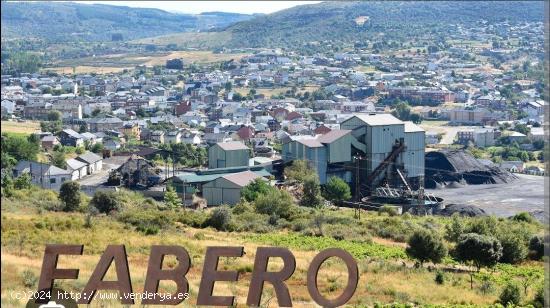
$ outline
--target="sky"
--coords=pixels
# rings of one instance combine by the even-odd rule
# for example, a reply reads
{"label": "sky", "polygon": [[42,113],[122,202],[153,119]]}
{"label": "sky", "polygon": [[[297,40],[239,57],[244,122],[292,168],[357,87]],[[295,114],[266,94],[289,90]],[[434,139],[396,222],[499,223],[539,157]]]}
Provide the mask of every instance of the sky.
{"label": "sky", "polygon": [[249,14],[256,13],[262,13],[269,14],[284,9],[299,5],[317,3],[322,1],[74,1],[76,2],[92,4],[96,3],[134,7],[151,8],[156,8],[175,13],[188,13],[195,14],[203,12],[219,11]]}

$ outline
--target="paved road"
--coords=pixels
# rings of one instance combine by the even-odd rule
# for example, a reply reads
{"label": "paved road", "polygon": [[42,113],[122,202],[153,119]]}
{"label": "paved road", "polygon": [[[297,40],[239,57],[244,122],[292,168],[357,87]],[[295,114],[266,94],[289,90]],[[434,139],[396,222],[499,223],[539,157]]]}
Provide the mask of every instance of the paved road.
{"label": "paved road", "polygon": [[544,177],[518,174],[519,179],[511,183],[505,184],[496,184],[470,185],[458,188],[430,189],[426,191],[432,193],[436,196],[444,198],[445,203],[451,203],[473,205],[480,207],[487,213],[501,217],[508,217],[520,212],[536,212],[540,213],[544,212],[545,196],[545,181]]}

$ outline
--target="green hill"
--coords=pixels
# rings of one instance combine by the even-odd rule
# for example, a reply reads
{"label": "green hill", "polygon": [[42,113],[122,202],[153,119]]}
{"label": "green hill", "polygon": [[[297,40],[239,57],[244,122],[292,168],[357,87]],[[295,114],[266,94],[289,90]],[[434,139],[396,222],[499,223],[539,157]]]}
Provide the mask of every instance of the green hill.
{"label": "green hill", "polygon": [[445,1],[383,2],[363,1],[361,2],[325,2],[317,4],[299,6],[231,25],[224,30],[232,34],[230,45],[252,47],[290,47],[314,41],[326,41],[353,42],[373,39],[373,34],[384,33],[384,39],[400,39],[414,36],[419,33],[431,32],[435,35],[452,34],[452,25],[479,23],[483,21],[493,22],[504,21],[518,22],[544,20],[544,1],[539,1],[501,2]]}
{"label": "green hill", "polygon": [[48,42],[95,41],[110,41],[114,36],[122,35],[122,40],[127,40],[164,35],[170,33],[202,31],[218,27],[225,27],[232,23],[252,18],[254,15],[214,12],[204,13],[195,15],[170,13],[162,10],[145,8],[135,8],[98,4],[63,3],[57,2],[1,2],[1,17],[2,39],[41,39]]}

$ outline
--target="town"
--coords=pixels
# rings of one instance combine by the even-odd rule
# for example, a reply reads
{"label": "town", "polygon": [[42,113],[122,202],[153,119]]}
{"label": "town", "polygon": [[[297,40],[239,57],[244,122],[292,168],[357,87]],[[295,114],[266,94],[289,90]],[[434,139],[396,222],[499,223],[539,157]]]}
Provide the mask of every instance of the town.
{"label": "town", "polygon": [[[215,246],[241,247],[241,254],[222,260],[211,271],[230,270],[239,281],[255,279],[255,252],[270,246],[291,248],[295,264],[309,264],[318,252],[333,247],[344,251],[359,265],[358,289],[342,302],[366,308],[391,303],[482,305],[503,304],[544,306],[543,265],[549,217],[545,207],[545,181],[548,175],[548,86],[545,26],[533,2],[528,4],[529,13],[519,14],[522,5],[513,2],[503,18],[478,18],[494,6],[486,2],[471,16],[456,8],[473,4],[409,2],[405,4],[370,2],[313,3],[263,15],[216,12],[183,16],[154,9],[77,3],[2,3],[11,13],[3,16],[1,94],[2,257],[2,273],[17,282],[2,288],[2,305],[19,306],[22,299],[10,299],[5,290],[36,289],[45,244],[84,245],[90,257],[99,257],[108,245],[125,245],[134,264],[130,284],[143,285],[150,246],[158,245],[185,247],[189,261],[205,268],[205,250]],[[306,271],[298,271],[284,282],[292,292],[291,297],[260,288],[253,305],[268,306],[271,300],[312,306],[313,294],[305,288]],[[340,295],[346,286],[346,265],[330,261],[315,286],[317,304]],[[206,291],[231,297],[230,305],[245,305],[249,283]],[[56,20],[54,31],[40,24],[41,13],[56,11],[71,24],[74,9],[78,14],[74,29],[67,29]],[[212,303],[200,299],[200,273],[192,268],[187,275],[191,304]],[[86,283],[48,277],[47,287],[52,288],[54,278],[65,291],[81,290]],[[98,262],[84,257],[85,263],[64,263],[64,268],[81,268],[88,278]],[[94,18],[111,21],[123,15],[128,19],[98,32]],[[172,30],[166,25],[182,17],[186,30]],[[157,283],[156,292],[174,293],[176,288]],[[160,267],[177,268],[178,261],[160,259]],[[414,13],[409,26],[394,20],[408,17],[407,7]],[[142,28],[148,17],[155,21],[149,30]],[[15,25],[32,25],[18,35]],[[433,12],[442,20],[431,23]]]}

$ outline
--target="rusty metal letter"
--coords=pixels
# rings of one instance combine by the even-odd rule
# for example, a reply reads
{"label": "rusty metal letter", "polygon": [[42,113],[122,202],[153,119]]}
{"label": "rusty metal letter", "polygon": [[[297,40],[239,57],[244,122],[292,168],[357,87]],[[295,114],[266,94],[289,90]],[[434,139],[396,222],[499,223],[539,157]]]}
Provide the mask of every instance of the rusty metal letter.
{"label": "rusty metal letter", "polygon": [[[177,289],[174,296],[163,300],[159,297],[145,298],[142,300],[142,304],[147,305],[176,305],[182,302],[185,298],[176,295],[187,293],[189,289],[189,285],[185,276],[190,268],[191,262],[188,252],[183,247],[177,246],[168,246],[156,245],[151,247],[151,254],[149,260],[147,273],[144,288],[144,293],[158,293],[159,282],[162,280],[168,280],[173,281],[177,284]],[[165,255],[175,255],[179,264],[173,269],[167,270],[162,270],[162,265]]]}
{"label": "rusty metal letter", "polygon": [[[82,292],[83,296],[78,302],[78,304],[90,304],[97,290],[118,290],[121,303],[126,304],[135,304],[132,295],[132,287],[128,265],[127,256],[124,245],[109,245],[101,257],[85,288]],[[116,267],[117,281],[102,281],[114,259],[114,261]]]}
{"label": "rusty metal letter", "polygon": [[83,251],[83,245],[50,244],[51,245],[46,245],[45,251],[38,288],[38,290],[51,290],[55,279],[78,279],[79,271],[78,269],[58,269],[57,266],[59,255],[82,255]]}
{"label": "rusty metal letter", "polygon": [[[296,262],[292,252],[285,248],[275,247],[259,247],[256,253],[253,271],[247,299],[247,305],[256,307],[260,306],[261,297],[263,289],[264,282],[270,282],[273,286],[277,297],[278,305],[281,307],[292,307],[292,301],[287,287],[284,281],[291,277],[295,270]],[[268,262],[270,257],[280,257],[283,261],[283,269],[278,272],[267,272]]]}
{"label": "rusty metal letter", "polygon": [[219,263],[219,257],[242,257],[243,253],[243,247],[207,247],[201,280],[199,290],[197,301],[197,305],[224,306],[233,306],[234,302],[234,296],[212,296],[215,281],[238,281],[238,272],[234,271],[217,271],[218,261]]}
{"label": "rusty metal letter", "polygon": [[[341,249],[335,248],[332,248],[321,251],[318,255],[315,256],[310,265],[307,274],[307,286],[311,297],[317,304],[323,307],[335,307],[343,305],[349,301],[355,292],[359,280],[357,263],[351,254]],[[346,287],[340,296],[332,300],[327,299],[323,297],[318,288],[317,279],[318,272],[322,264],[330,257],[336,257],[341,259],[345,262],[348,272],[348,281]]]}

